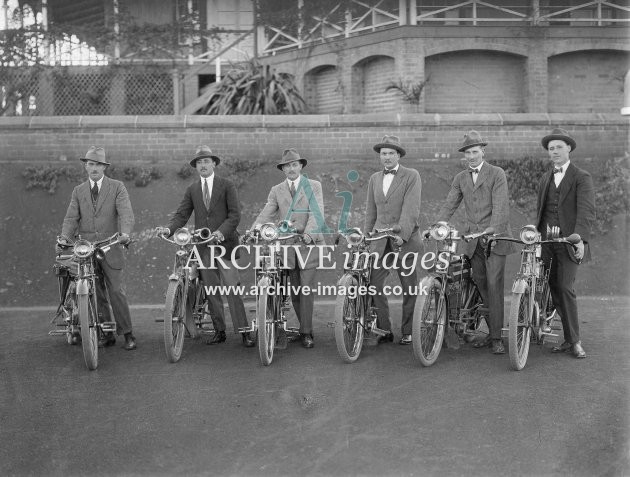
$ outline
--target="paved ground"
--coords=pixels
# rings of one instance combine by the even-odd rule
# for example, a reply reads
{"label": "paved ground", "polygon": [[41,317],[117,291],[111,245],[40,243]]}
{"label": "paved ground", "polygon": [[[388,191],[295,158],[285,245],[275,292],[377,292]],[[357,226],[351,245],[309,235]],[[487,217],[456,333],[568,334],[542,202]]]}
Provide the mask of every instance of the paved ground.
{"label": "paved ground", "polygon": [[[226,344],[210,347],[199,341],[187,341],[181,362],[172,365],[165,361],[160,324],[152,321],[159,310],[134,310],[134,321],[140,349],[129,353],[117,346],[101,352],[98,371],[86,371],[80,348],[66,345],[63,338],[46,336],[50,312],[0,310],[0,475],[441,475],[533,475],[630,475],[628,385],[630,357],[628,322],[630,307],[628,298],[580,299],[584,345],[590,357],[581,362],[566,355],[551,355],[548,349],[533,347],[526,369],[520,372],[510,371],[508,358],[469,348],[443,351],[434,367],[423,368],[413,360],[411,348],[394,344],[365,349],[357,363],[343,364],[337,354],[331,328],[326,328],[334,307],[321,305],[316,316],[316,348],[307,351],[295,343],[278,352],[271,367],[260,366],[256,349],[244,349],[235,335],[230,335]],[[393,305],[394,314],[400,313],[400,305]]]}

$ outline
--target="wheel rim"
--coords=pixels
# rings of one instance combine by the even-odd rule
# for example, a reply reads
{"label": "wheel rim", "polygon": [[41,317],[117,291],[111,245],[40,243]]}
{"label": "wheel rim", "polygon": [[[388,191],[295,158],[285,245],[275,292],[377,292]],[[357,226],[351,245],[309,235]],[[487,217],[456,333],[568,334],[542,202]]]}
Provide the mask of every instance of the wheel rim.
{"label": "wheel rim", "polygon": [[441,344],[440,339],[444,331],[444,323],[445,307],[443,303],[439,311],[440,295],[435,288],[431,288],[430,294],[427,298],[427,304],[422,311],[422,315],[420,333],[420,338],[422,353],[428,360],[432,359],[434,354],[439,350]]}
{"label": "wheel rim", "polygon": [[275,338],[274,309],[274,302],[273,297],[269,296],[266,301],[266,305],[265,320],[264,324],[265,330],[264,336],[265,342],[265,348],[266,356],[269,361],[272,359]]}
{"label": "wheel rim", "polygon": [[529,300],[529,291],[523,294],[520,301],[519,306],[516,337],[517,337],[517,348],[519,356],[521,358],[529,344],[531,327],[530,321]]}
{"label": "wheel rim", "polygon": [[179,348],[183,339],[184,331],[184,323],[185,311],[182,305],[183,301],[182,299],[183,295],[183,287],[179,286],[177,289],[174,301],[171,321],[172,321],[171,331],[173,336],[171,348],[175,350]]}
{"label": "wheel rim", "polygon": [[357,298],[353,299],[346,298],[344,302],[343,313],[343,335],[345,348],[350,356],[354,356],[360,352],[361,342],[359,339],[363,331],[362,315],[359,308],[360,308],[359,300]]}

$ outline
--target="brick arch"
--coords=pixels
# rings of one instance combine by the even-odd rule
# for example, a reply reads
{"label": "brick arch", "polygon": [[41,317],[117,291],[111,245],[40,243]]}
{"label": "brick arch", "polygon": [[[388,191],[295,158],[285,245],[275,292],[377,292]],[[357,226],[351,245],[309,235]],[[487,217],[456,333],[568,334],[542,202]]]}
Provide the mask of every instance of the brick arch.
{"label": "brick arch", "polygon": [[602,42],[598,39],[573,39],[570,41],[552,45],[552,48],[546,48],[547,58],[555,56],[571,53],[586,51],[594,52],[599,51],[611,51],[628,52],[627,45],[623,43],[606,43],[606,48],[602,48]]}
{"label": "brick arch", "polygon": [[591,112],[602,113],[618,113],[624,104],[623,91],[624,79],[630,67],[630,52],[612,49],[601,49],[599,50],[575,50],[551,56],[547,59],[548,83],[548,112],[553,113],[587,113]]}
{"label": "brick arch", "polygon": [[424,52],[425,58],[437,55],[462,51],[478,50],[479,51],[490,51],[503,53],[525,57],[529,56],[529,51],[526,45],[515,44],[495,43],[482,39],[473,39],[467,38],[464,46],[459,38],[457,43],[450,42],[443,44],[439,44],[425,48]]}
{"label": "brick arch", "polygon": [[495,50],[460,50],[425,57],[425,78],[429,78],[425,91],[425,112],[430,113],[459,113],[524,112],[526,107],[526,57]]}
{"label": "brick arch", "polygon": [[373,55],[360,59],[351,68],[352,112],[358,113],[397,111],[401,101],[393,90],[385,91],[386,86],[398,79],[395,67],[395,60],[392,56],[384,55]]}
{"label": "brick arch", "polygon": [[303,81],[304,87],[303,93],[309,112],[315,114],[341,114],[343,111],[343,100],[341,78],[337,66],[329,64],[321,64],[311,69],[305,73]]}

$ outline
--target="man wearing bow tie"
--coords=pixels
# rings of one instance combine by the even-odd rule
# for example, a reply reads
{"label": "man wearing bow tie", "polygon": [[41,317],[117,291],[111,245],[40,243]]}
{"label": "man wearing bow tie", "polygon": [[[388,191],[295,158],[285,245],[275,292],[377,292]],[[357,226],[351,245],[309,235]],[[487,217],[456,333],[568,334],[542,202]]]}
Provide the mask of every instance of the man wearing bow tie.
{"label": "man wearing bow tie", "polygon": [[[420,251],[421,244],[418,231],[420,220],[421,188],[421,179],[417,170],[400,166],[399,161],[407,153],[400,143],[399,137],[393,136],[384,136],[381,142],[372,147],[378,153],[383,169],[371,175],[368,186],[366,214],[364,229],[366,233],[381,229],[400,226],[399,239],[394,243],[389,239],[373,241],[371,251],[378,253],[379,258],[375,262],[371,277],[371,283],[378,291],[374,298],[374,304],[377,309],[377,327],[388,333],[378,338],[378,343],[393,342],[387,297],[383,293],[383,285],[390,271],[383,266],[383,257],[397,248],[402,247],[395,265],[403,291],[403,306],[401,324],[401,338],[398,344],[407,345],[412,344],[412,332],[413,314],[417,295],[412,291],[418,282],[415,268],[404,258]],[[387,266],[392,267],[388,261]]]}
{"label": "man wearing bow tie", "polygon": [[[135,220],[128,193],[123,183],[105,176],[104,172],[109,165],[103,148],[92,146],[82,160],[88,175],[88,180],[74,188],[70,202],[63,223],[61,236],[72,241],[79,235],[84,239],[91,241],[102,240],[118,232],[123,243],[128,241]],[[132,333],[132,325],[129,307],[123,284],[123,270],[125,259],[122,247],[116,245],[109,250],[104,260],[97,262],[97,276],[96,287],[100,322],[110,322],[109,303],[112,309],[116,323],[116,333],[124,335],[125,341],[124,347],[127,351],[136,349],[136,340]],[[115,345],[116,337],[112,334],[108,333],[99,339],[98,347],[108,347]]]}
{"label": "man wearing bow tie", "polygon": [[552,352],[570,352],[577,358],[586,358],[580,339],[577,305],[574,284],[579,262],[591,260],[589,242],[591,225],[595,217],[595,204],[593,183],[590,174],[571,163],[568,154],[576,149],[576,142],[564,129],[558,128],[542,139],[542,146],[547,150],[554,167],[544,174],[539,186],[537,205],[537,227],[545,239],[548,227],[559,227],[561,236],[565,237],[575,233],[579,234],[582,240],[574,248],[566,244],[552,244],[543,247],[543,259],[547,266],[551,265],[549,279],[553,302],[561,316],[565,342],[560,346],[552,348]]}
{"label": "man wearing bow tie", "polygon": [[[455,176],[445,202],[438,214],[439,221],[448,221],[459,207],[460,203],[464,203],[466,219],[465,234],[484,232],[490,232],[505,236],[510,236],[508,191],[507,180],[504,170],[484,161],[486,143],[477,131],[471,131],[465,135],[460,151],[464,153],[468,168]],[[483,340],[473,344],[475,348],[491,347],[493,354],[505,354],[505,348],[501,338],[504,316],[504,273],[506,256],[514,251],[513,245],[507,241],[499,241],[493,248],[489,256],[485,254],[487,239],[483,237],[463,244],[464,252],[471,260],[473,278],[489,311],[487,320],[489,335]]]}
{"label": "man wearing bow tie", "polygon": [[[208,146],[204,145],[198,147],[193,158],[189,163],[199,173],[199,179],[188,187],[180,204],[167,227],[156,227],[156,233],[170,235],[186,224],[194,211],[195,217],[195,229],[207,227],[218,237],[220,245],[202,246],[199,251],[201,260],[206,267],[213,266],[217,268],[200,269],[202,280],[205,286],[218,286],[222,280],[224,286],[235,286],[240,284],[239,272],[230,259],[233,250],[238,244],[237,227],[241,218],[240,204],[235,186],[229,180],[216,176],[213,169],[220,164],[221,160],[218,156],[214,155]],[[226,342],[226,330],[222,297],[216,293],[207,297],[215,331],[214,336],[206,343],[212,345]],[[238,333],[239,328],[248,328],[247,318],[242,298],[234,293],[227,296],[234,332]],[[210,256],[209,246],[224,248],[222,259],[214,264],[209,264]],[[243,333],[242,338],[244,347],[252,347],[256,344],[250,333]],[[214,256],[221,256],[220,250]]]}

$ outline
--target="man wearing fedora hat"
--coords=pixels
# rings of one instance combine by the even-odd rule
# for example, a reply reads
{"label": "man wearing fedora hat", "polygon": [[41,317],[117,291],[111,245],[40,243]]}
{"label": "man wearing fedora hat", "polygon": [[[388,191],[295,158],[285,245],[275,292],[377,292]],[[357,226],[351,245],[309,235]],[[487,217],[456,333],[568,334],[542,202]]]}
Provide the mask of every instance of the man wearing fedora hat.
{"label": "man wearing fedora hat", "polygon": [[[236,188],[231,181],[217,176],[213,169],[220,164],[221,159],[213,153],[207,145],[201,145],[196,149],[194,157],[189,163],[199,173],[199,180],[195,180],[186,190],[183,198],[167,227],[157,227],[155,232],[169,236],[187,223],[193,211],[195,215],[195,228],[209,228],[221,244],[202,246],[199,251],[203,266],[212,268],[199,268],[204,286],[218,286],[222,281],[225,286],[237,286],[240,282],[239,272],[230,259],[233,250],[238,244],[238,236],[236,230],[241,218],[240,204]],[[226,341],[226,329],[222,297],[217,294],[212,294],[207,297],[215,332],[207,344],[219,344]],[[227,299],[235,334],[239,332],[239,328],[247,328],[248,324],[244,305],[241,297],[235,294],[228,294]],[[209,263],[210,257],[210,247],[220,247],[224,249],[223,257],[214,264]],[[244,347],[253,347],[256,343],[249,333],[243,333],[242,338]],[[216,253],[217,258],[222,254]]]}
{"label": "man wearing fedora hat", "polygon": [[383,257],[394,250],[394,245],[401,247],[395,266],[403,289],[403,304],[401,324],[402,336],[398,344],[407,345],[412,343],[412,332],[413,314],[417,296],[413,291],[417,285],[417,273],[414,267],[410,268],[403,258],[420,252],[420,241],[418,232],[420,220],[421,188],[421,179],[417,170],[400,166],[399,161],[406,153],[397,136],[387,135],[372,148],[379,156],[383,169],[371,176],[368,185],[366,215],[364,229],[367,233],[380,229],[398,226],[400,230],[398,238],[393,245],[390,239],[372,242],[372,252],[376,252],[379,258],[374,262],[371,278],[371,283],[377,291],[373,298],[377,313],[377,327],[388,333],[378,338],[378,343],[393,341],[387,296],[383,293],[383,285],[390,271],[385,266]]}
{"label": "man wearing fedora hat", "polygon": [[[455,176],[446,199],[438,214],[438,221],[448,221],[463,201],[466,215],[465,234],[485,232],[510,237],[508,186],[504,169],[487,163],[484,159],[486,143],[477,131],[471,130],[465,136],[459,151],[464,153],[468,168]],[[491,347],[493,354],[505,354],[505,348],[501,338],[504,316],[504,276],[506,256],[516,250],[510,241],[500,241],[494,246],[488,257],[485,253],[487,238],[483,237],[464,244],[463,253],[470,258],[474,280],[489,311],[487,320],[489,335],[483,340],[473,344],[475,348]]]}
{"label": "man wearing fedora hat", "polygon": [[[127,191],[123,183],[105,176],[104,172],[110,163],[106,161],[104,148],[92,146],[81,160],[88,174],[88,180],[75,187],[63,222],[61,236],[68,240],[72,240],[78,235],[87,240],[94,241],[102,240],[116,233],[120,233],[122,243],[128,242],[134,223],[134,215]],[[99,312],[99,318],[101,322],[111,321],[109,309],[110,303],[114,315],[117,333],[124,335],[125,341],[124,347],[127,351],[136,349],[136,341],[133,335],[129,307],[122,282],[124,262],[123,249],[117,245],[109,250],[104,259],[98,263],[97,297]],[[99,340],[99,347],[114,346],[116,339],[114,334],[108,334]]]}
{"label": "man wearing fedora hat", "polygon": [[542,256],[546,266],[550,266],[549,282],[553,301],[561,317],[565,342],[561,345],[551,349],[553,353],[570,352],[577,358],[586,358],[580,339],[577,304],[574,283],[579,263],[590,260],[590,249],[589,245],[591,226],[595,216],[595,204],[593,183],[590,174],[574,165],[569,158],[569,153],[575,150],[577,146],[575,141],[564,129],[556,128],[540,142],[547,151],[554,167],[544,174],[539,184],[537,200],[537,227],[545,239],[549,227],[559,227],[561,236],[568,236],[575,233],[580,234],[581,240],[574,249],[567,244],[552,244],[543,247]]}
{"label": "man wearing fedora hat", "polygon": [[[319,262],[319,248],[312,245],[321,245],[325,243],[320,226],[323,222],[324,206],[321,182],[307,178],[301,172],[309,161],[301,156],[295,148],[284,149],[281,161],[275,166],[285,174],[286,179],[271,188],[266,204],[256,218],[252,227],[269,222],[290,221],[298,233],[304,234],[304,244],[299,246],[301,257],[307,257],[305,263],[301,264],[297,259],[295,250],[290,248],[287,255],[288,263],[283,264],[290,269],[291,287],[301,287],[300,292],[291,294],[292,304],[300,325],[299,330],[302,345],[306,348],[312,348],[314,344],[312,319],[316,282],[315,284],[316,268]],[[310,292],[303,292],[306,287]]]}

